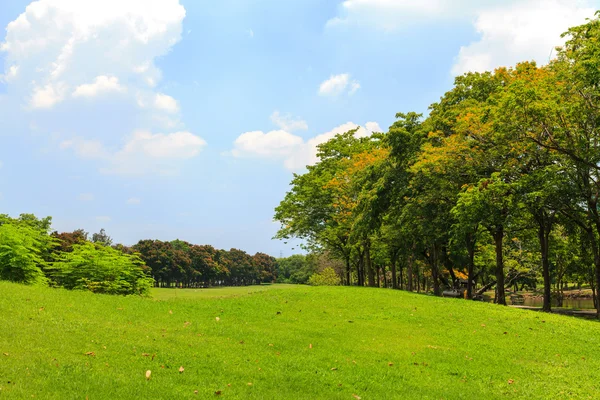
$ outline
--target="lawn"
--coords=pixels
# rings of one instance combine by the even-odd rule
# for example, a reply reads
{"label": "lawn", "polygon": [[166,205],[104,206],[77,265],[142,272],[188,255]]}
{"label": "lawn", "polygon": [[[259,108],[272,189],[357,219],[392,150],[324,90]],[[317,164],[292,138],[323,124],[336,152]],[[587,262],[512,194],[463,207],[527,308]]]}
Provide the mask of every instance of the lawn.
{"label": "lawn", "polygon": [[25,286],[0,282],[0,399],[199,399],[216,398],[241,399],[466,399],[522,398],[535,399],[597,398],[600,387],[600,325],[594,321],[538,313],[461,300],[437,298],[388,290],[351,287],[325,288],[278,286],[198,290],[155,290],[155,298],[116,297]]}

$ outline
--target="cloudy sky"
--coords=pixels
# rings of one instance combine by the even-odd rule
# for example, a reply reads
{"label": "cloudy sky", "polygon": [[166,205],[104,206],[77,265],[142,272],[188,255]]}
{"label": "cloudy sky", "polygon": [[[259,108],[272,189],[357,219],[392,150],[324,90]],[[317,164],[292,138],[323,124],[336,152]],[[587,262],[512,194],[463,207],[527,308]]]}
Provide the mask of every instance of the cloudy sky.
{"label": "cloudy sky", "polygon": [[338,133],[360,126],[362,135],[388,128],[396,112],[423,111],[451,87],[454,76],[470,70],[486,70],[524,60],[548,61],[554,46],[561,44],[560,33],[592,16],[600,1],[572,0],[329,0],[221,0],[217,2],[182,0],[0,0],[0,25],[6,29],[0,34],[0,212],[15,215],[24,212],[54,216],[54,228],[61,231],[83,228],[92,232],[104,227],[115,240],[130,245],[143,238],[178,239],[219,247],[291,255],[293,245],[270,240],[278,228],[272,221],[273,210],[288,189],[292,175],[315,161],[315,146]]}

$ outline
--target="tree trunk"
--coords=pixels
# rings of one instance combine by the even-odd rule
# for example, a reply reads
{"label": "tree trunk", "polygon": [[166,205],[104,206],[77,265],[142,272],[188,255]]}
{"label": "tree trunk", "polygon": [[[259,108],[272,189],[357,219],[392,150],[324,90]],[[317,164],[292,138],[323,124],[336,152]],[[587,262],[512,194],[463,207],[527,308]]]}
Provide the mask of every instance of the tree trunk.
{"label": "tree trunk", "polygon": [[542,270],[544,283],[543,306],[542,310],[545,312],[551,312],[551,283],[550,276],[549,253],[549,235],[550,227],[545,226],[549,224],[547,224],[543,215],[539,215],[536,219],[538,219],[538,236],[540,244],[540,248],[542,261]]}
{"label": "tree trunk", "polygon": [[392,283],[392,287],[393,289],[397,289],[398,287],[397,280],[396,261],[394,257],[392,257],[391,262],[391,269]]}
{"label": "tree trunk", "polygon": [[360,286],[364,286],[364,251],[359,251],[359,258],[357,266],[358,274],[358,285]]}
{"label": "tree trunk", "polygon": [[415,270],[416,276],[417,288],[417,293],[420,293],[421,289],[421,284],[420,269],[418,265],[416,265],[416,272]]}
{"label": "tree trunk", "polygon": [[348,254],[346,257],[345,255],[346,279],[346,284],[347,286],[351,286],[351,268],[350,257]]}
{"label": "tree trunk", "polygon": [[501,225],[496,227],[493,234],[494,239],[495,243],[496,259],[496,282],[497,304],[507,305],[506,300],[505,293],[504,276],[503,253],[503,247],[504,227]]}
{"label": "tree trunk", "polygon": [[443,260],[443,265],[445,266],[449,273],[452,281],[452,288],[458,288],[456,275],[455,275],[452,263],[452,261],[449,256],[447,251],[447,247],[445,245],[441,247],[441,256]]}
{"label": "tree trunk", "polygon": [[370,252],[370,243],[367,242],[365,246],[365,257],[368,281],[368,286],[371,287],[375,287],[376,284],[375,279],[375,274],[373,268]]}
{"label": "tree trunk", "polygon": [[403,269],[402,262],[399,267],[398,276],[399,274],[399,284],[398,288],[402,290],[404,288],[403,275]]}
{"label": "tree trunk", "polygon": [[438,267],[438,246],[434,244],[432,247],[432,252],[430,255],[430,261],[432,272],[433,290],[435,296],[441,296],[441,294],[438,276],[439,272]]}
{"label": "tree trunk", "polygon": [[[594,251],[595,273],[595,277],[596,287],[598,282],[600,282],[600,256],[597,245],[595,240],[594,239],[593,245]],[[600,318],[600,300],[599,302],[597,298],[596,304],[597,318]]]}
{"label": "tree trunk", "polygon": [[473,291],[474,269],[475,245],[475,234],[467,234],[466,243],[467,243],[468,261],[468,265],[467,270],[468,268],[467,277],[468,280],[467,285],[467,299],[473,299]]}
{"label": "tree trunk", "polygon": [[413,291],[413,256],[409,254],[408,260],[407,279],[408,291],[411,292]]}

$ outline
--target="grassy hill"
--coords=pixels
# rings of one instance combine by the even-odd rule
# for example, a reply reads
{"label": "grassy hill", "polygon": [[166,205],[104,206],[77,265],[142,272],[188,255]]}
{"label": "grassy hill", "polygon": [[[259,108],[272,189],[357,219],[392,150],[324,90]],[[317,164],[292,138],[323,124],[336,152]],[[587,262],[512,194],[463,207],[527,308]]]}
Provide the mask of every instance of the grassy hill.
{"label": "grassy hill", "polygon": [[323,288],[284,286],[187,291],[155,290],[153,299],[116,297],[25,286],[0,282],[0,399],[203,399],[210,398],[249,399],[418,399],[529,398],[533,399],[596,398],[600,389],[600,326],[597,322],[450,299],[443,299],[395,291],[363,288]]}

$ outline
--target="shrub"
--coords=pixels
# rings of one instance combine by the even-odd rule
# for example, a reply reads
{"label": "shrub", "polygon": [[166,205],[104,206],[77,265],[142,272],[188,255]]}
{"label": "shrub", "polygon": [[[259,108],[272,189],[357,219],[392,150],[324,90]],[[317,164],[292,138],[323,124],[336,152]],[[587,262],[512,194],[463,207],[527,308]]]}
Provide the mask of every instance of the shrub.
{"label": "shrub", "polygon": [[46,264],[41,255],[44,249],[45,244],[42,238],[42,232],[34,227],[23,224],[5,222],[0,225],[0,280],[7,280],[15,282],[27,284],[46,283],[47,281],[42,270]]}
{"label": "shrub", "polygon": [[308,284],[314,286],[337,286],[341,284],[340,278],[337,274],[332,268],[328,267],[319,273],[313,274],[309,279]]}
{"label": "shrub", "polygon": [[73,251],[68,253],[62,253],[52,267],[49,274],[54,284],[70,289],[88,290],[97,293],[125,295],[131,294],[146,295],[153,285],[154,280],[146,275],[143,267],[144,263],[137,255],[129,255],[110,247],[86,243],[73,245]]}

